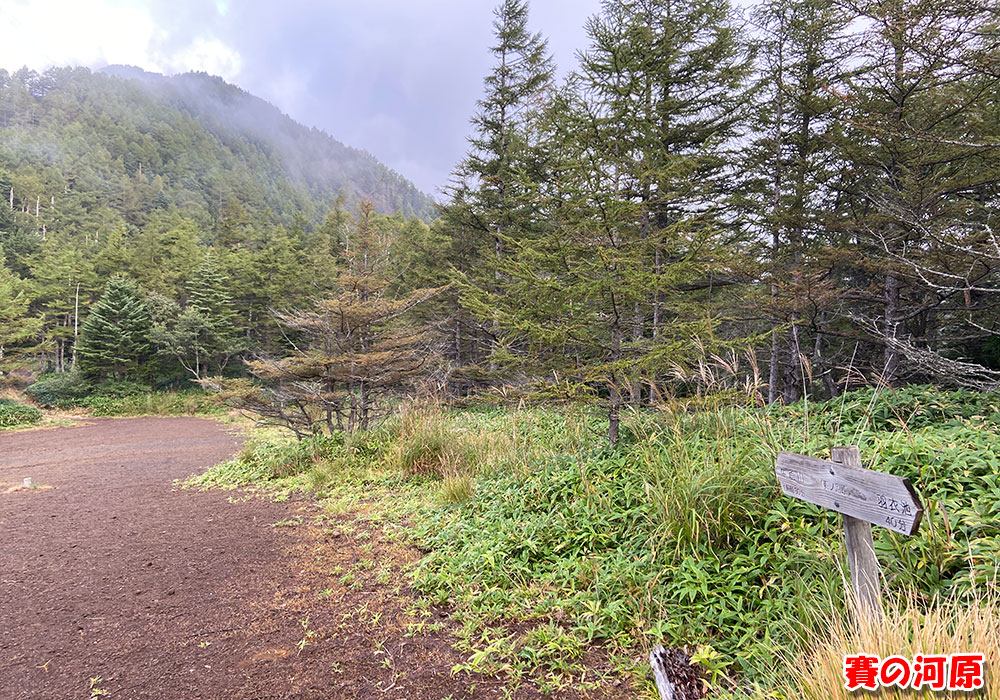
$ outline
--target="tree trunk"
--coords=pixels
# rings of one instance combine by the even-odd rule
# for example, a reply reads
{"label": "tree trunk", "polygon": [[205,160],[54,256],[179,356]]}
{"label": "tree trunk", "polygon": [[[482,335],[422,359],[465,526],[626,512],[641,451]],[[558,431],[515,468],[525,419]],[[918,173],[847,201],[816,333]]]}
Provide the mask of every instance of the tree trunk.
{"label": "tree trunk", "polygon": [[[890,387],[897,378],[900,360],[898,352],[891,346],[891,342],[897,339],[902,323],[898,320],[900,315],[901,281],[890,268],[886,273],[884,281],[884,367],[881,379]],[[900,81],[904,80],[905,56],[905,22],[902,16],[893,15],[890,39],[893,49],[893,73],[894,79],[892,95],[896,109],[894,114],[895,122],[901,133],[905,133],[906,123],[904,87]],[[897,196],[901,196],[902,185],[901,180],[905,171],[904,164],[899,162],[894,155],[890,167],[890,186]],[[896,237],[891,235],[892,247],[896,248]],[[894,7],[894,12],[901,12],[901,7]]]}
{"label": "tree trunk", "polygon": [[[640,303],[638,301],[634,303],[633,316],[632,340],[637,346],[642,337],[642,326],[643,316]],[[630,382],[630,402],[633,407],[639,407],[641,400],[641,379],[637,368]]]}
{"label": "tree trunk", "polygon": [[[609,418],[609,430],[608,434],[609,444],[613,447],[618,444],[620,432],[620,414],[622,402],[622,396],[619,385],[619,380],[616,369],[610,377]],[[612,346],[611,359],[613,363],[619,362],[621,358],[622,330],[617,319],[612,326]]]}
{"label": "tree trunk", "polygon": [[891,272],[885,276],[885,297],[884,304],[885,326],[885,343],[883,380],[886,384],[891,386],[896,380],[899,368],[899,354],[891,345],[892,341],[896,339],[902,324],[898,320],[900,304],[900,282],[897,276]]}
{"label": "tree trunk", "polygon": [[369,402],[367,383],[362,380],[359,385],[359,428],[363,430],[368,429],[368,415],[369,411],[368,400]]}
{"label": "tree trunk", "polygon": [[774,280],[777,270],[780,246],[780,234],[777,216],[781,201],[781,195],[783,168],[782,157],[784,100],[783,83],[783,64],[784,14],[779,17],[779,38],[777,64],[777,74],[775,82],[776,95],[774,141],[774,167],[771,209],[772,218],[771,265],[772,282],[770,288],[772,311],[768,387],[768,403],[773,404],[778,398],[779,355],[779,341],[777,333],[778,322],[775,317],[778,294],[778,288]]}
{"label": "tree trunk", "polygon": [[830,399],[835,398],[838,394],[836,383],[826,364],[826,360],[822,353],[824,334],[822,330],[825,326],[827,313],[825,311],[820,314],[818,321],[818,325],[815,331],[816,335],[814,344],[813,359],[813,363],[814,371],[819,373],[822,378],[823,385],[825,390],[825,398]]}
{"label": "tree trunk", "polygon": [[79,299],[80,283],[78,283],[76,288],[74,314],[74,341],[71,360],[73,369],[75,370],[77,362],[77,349],[79,330],[79,326],[78,322],[79,316]]}

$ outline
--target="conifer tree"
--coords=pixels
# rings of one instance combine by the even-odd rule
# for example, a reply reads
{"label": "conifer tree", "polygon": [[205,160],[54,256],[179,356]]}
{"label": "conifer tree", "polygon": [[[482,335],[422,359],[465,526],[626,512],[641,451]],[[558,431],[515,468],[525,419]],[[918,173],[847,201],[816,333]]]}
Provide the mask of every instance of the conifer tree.
{"label": "conifer tree", "polygon": [[[544,94],[552,86],[554,67],[544,38],[538,33],[531,33],[528,28],[528,0],[503,0],[495,11],[494,29],[496,41],[491,50],[495,61],[493,69],[484,81],[485,91],[472,122],[474,130],[467,156],[457,168],[451,202],[442,212],[453,240],[452,261],[458,269],[498,291],[500,284],[500,270],[507,240],[529,236],[538,223],[531,210],[533,185],[542,177],[544,150],[531,138],[530,121]],[[492,349],[498,329],[494,321],[489,320],[476,330],[477,340],[485,336],[487,347]],[[484,353],[476,341],[472,351],[473,360]],[[463,355],[460,341],[454,349],[457,357]],[[468,323],[471,319],[459,318],[456,323]]]}
{"label": "conifer tree", "polygon": [[43,325],[40,342],[33,351],[46,358],[48,366],[62,373],[75,365],[77,342],[83,315],[100,291],[103,281],[96,276],[94,267],[96,258],[93,244],[89,244],[78,235],[59,233],[49,235],[38,253],[31,259],[29,276],[32,293],[32,309],[42,320]]}
{"label": "conifer tree", "polygon": [[198,311],[211,320],[212,325],[221,333],[234,331],[237,325],[237,321],[227,276],[221,270],[212,251],[208,250],[201,264],[194,272],[187,286],[188,294],[188,305]]}
{"label": "conifer tree", "polygon": [[109,281],[103,295],[92,308],[83,326],[78,352],[81,368],[86,375],[102,379],[110,377],[119,381],[137,375],[142,362],[148,355],[150,348],[150,336],[151,318],[135,284],[127,278],[119,275]]}
{"label": "conifer tree", "polygon": [[230,381],[212,380],[206,384],[222,388],[222,398],[232,405],[253,412],[294,431],[298,435],[365,429],[386,408],[382,400],[424,369],[432,355],[427,329],[407,321],[406,314],[419,304],[433,297],[439,289],[416,289],[396,298],[391,292],[393,227],[383,225],[370,202],[364,202],[351,236],[351,247],[343,252],[343,270],[338,279],[338,293],[307,308],[274,313],[292,343],[292,353],[280,358],[257,359],[248,363],[249,370],[264,386],[241,380]]}
{"label": "conifer tree", "polygon": [[201,255],[198,243],[200,231],[196,224],[175,214],[154,217],[130,245],[132,254],[129,268],[130,274],[143,288],[177,298],[182,296],[185,286]]}
{"label": "conifer tree", "polygon": [[199,268],[195,270],[188,285],[188,304],[183,310],[179,309],[154,323],[150,337],[161,353],[173,357],[196,379],[202,379],[212,371],[223,372],[231,358],[246,349],[245,337],[241,334],[226,275],[220,270],[213,253],[209,250]]}
{"label": "conifer tree", "polygon": [[804,389],[803,357],[808,357],[813,376],[821,380],[828,397],[838,392],[831,370],[839,358],[829,356],[829,334],[843,335],[847,329],[832,326],[840,311],[833,269],[843,254],[830,254],[848,247],[838,238],[836,221],[841,208],[833,185],[840,162],[832,145],[844,109],[839,95],[848,77],[847,58],[851,52],[843,33],[852,16],[834,0],[771,0],[755,7],[760,64],[751,128],[758,135],[739,161],[743,182],[740,205],[749,226],[770,244],[766,256],[760,255],[768,296],[765,308],[755,294],[748,299],[755,314],[767,307],[771,332],[767,400],[795,401]]}
{"label": "conifer tree", "polygon": [[17,346],[31,339],[39,331],[41,324],[40,319],[29,316],[29,303],[30,299],[26,283],[6,268],[4,256],[0,252],[0,372],[4,371],[18,357]]}
{"label": "conifer tree", "polygon": [[505,238],[514,253],[501,263],[502,290],[466,287],[466,303],[484,318],[495,318],[512,343],[527,337],[528,351],[514,360],[523,366],[535,364],[533,375],[559,379],[564,393],[591,393],[608,407],[610,443],[618,441],[620,410],[628,395],[637,400],[640,386],[684,363],[698,342],[711,341],[716,323],[707,309],[707,290],[727,284],[734,244],[717,213],[717,205],[725,196],[723,146],[736,132],[749,59],[723,0],[691,4],[668,0],[642,2],[607,2],[603,13],[588,24],[593,46],[583,57],[582,71],[547,112],[545,123],[554,180],[538,188],[537,206],[548,226],[533,238]]}
{"label": "conifer tree", "polygon": [[[589,104],[594,166],[614,175],[603,186],[612,188],[623,209],[623,223],[638,247],[646,247],[644,267],[654,272],[649,297],[632,299],[627,343],[639,347],[657,344],[662,333],[669,333],[672,310],[664,292],[670,261],[684,258],[693,238],[706,242],[724,226],[720,208],[733,188],[727,158],[732,138],[737,135],[745,112],[746,83],[751,66],[746,43],[736,28],[736,20],[727,0],[640,0],[605,2],[604,12],[587,23],[592,45],[583,55],[579,82]],[[635,373],[628,388],[632,403],[639,401],[641,378]],[[715,253],[722,253],[725,246],[735,251],[738,239],[714,241]],[[720,274],[714,285],[724,286],[727,277]],[[654,283],[658,274],[665,276],[664,285]]]}
{"label": "conifer tree", "polygon": [[[996,286],[992,264],[967,268],[958,263],[967,247],[985,240],[992,249],[996,200],[1000,186],[1000,155],[995,102],[1000,84],[1000,71],[995,70],[1000,54],[995,3],[984,0],[869,0],[851,5],[858,16],[858,67],[846,96],[849,126],[836,144],[847,165],[838,186],[852,196],[851,231],[865,254],[853,281],[869,304],[852,310],[852,320],[879,341],[882,356],[869,358],[872,374],[889,385],[904,378],[903,360],[955,347],[979,331],[965,322],[981,310],[972,290]],[[959,284],[939,286],[927,283],[927,268],[958,275]],[[952,371],[935,372],[951,381]],[[919,361],[909,371],[924,371]]]}

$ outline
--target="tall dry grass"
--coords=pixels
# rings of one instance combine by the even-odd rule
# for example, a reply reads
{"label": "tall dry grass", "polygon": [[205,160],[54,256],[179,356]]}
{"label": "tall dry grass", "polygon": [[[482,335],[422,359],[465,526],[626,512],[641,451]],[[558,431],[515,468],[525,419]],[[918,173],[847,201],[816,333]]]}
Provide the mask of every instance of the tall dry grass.
{"label": "tall dry grass", "polygon": [[476,480],[483,475],[500,470],[526,476],[546,459],[556,454],[582,455],[585,446],[593,442],[593,419],[585,409],[568,407],[561,414],[515,406],[502,411],[477,413],[451,410],[434,397],[409,400],[402,404],[391,429],[397,433],[387,456],[387,465],[411,474],[435,475],[442,478],[442,499],[447,502],[462,502],[474,494]]}
{"label": "tall dry grass", "polygon": [[[870,695],[881,700],[954,700],[973,697],[988,700],[1000,700],[1000,595],[994,589],[969,601],[944,600],[925,605],[912,598],[898,599],[891,602],[883,619],[868,619],[856,613],[850,616],[832,615],[825,634],[808,640],[806,653],[789,664],[789,677],[777,696],[807,700],[849,700]],[[900,656],[912,660],[918,654],[980,653],[985,655],[986,686],[977,692],[919,690],[892,688],[872,692],[847,690],[844,686],[844,656],[857,653],[875,654],[881,657]]]}

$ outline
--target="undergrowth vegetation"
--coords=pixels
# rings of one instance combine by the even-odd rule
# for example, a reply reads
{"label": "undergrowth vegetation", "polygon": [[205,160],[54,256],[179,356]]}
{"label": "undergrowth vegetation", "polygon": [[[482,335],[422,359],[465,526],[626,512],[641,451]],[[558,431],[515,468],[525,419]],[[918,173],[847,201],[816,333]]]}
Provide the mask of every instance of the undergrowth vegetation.
{"label": "undergrowth vegetation", "polygon": [[0,429],[27,426],[39,423],[43,417],[41,411],[34,407],[21,404],[11,399],[4,398],[0,398]]}
{"label": "undergrowth vegetation", "polygon": [[120,417],[150,415],[166,416],[183,415],[201,415],[221,413],[225,410],[212,400],[211,396],[200,390],[145,392],[121,396],[97,395],[89,396],[73,404],[72,407],[81,408],[94,416],[109,417]]}
{"label": "undergrowth vegetation", "polygon": [[95,416],[114,417],[145,415],[190,415],[222,412],[223,408],[205,391],[194,388],[180,390],[154,391],[149,385],[128,381],[103,382],[95,384],[88,381],[76,371],[46,375],[25,389],[25,393],[44,408],[67,410],[81,409]]}
{"label": "undergrowth vegetation", "polygon": [[[313,491],[342,513],[365,503],[364,515],[392,525],[428,553],[412,573],[416,586],[430,601],[450,606],[471,671],[502,671],[552,690],[570,682],[586,643],[601,642],[627,667],[655,643],[691,648],[719,691],[779,688],[774,658],[835,653],[817,646],[817,638],[854,644],[845,609],[844,557],[837,514],[781,495],[772,470],[779,449],[827,457],[832,445],[857,444],[867,466],[910,478],[927,509],[919,532],[910,539],[876,527],[876,546],[888,594],[912,601],[896,625],[912,625],[916,611],[942,605],[966,606],[997,581],[1000,552],[1000,395],[940,391],[915,387],[897,391],[859,390],[833,402],[758,409],[732,406],[694,410],[678,403],[628,417],[620,446],[603,447],[601,418],[582,410],[448,410],[426,402],[408,405],[395,420],[367,433],[299,441],[254,440],[238,458],[192,481],[201,486],[268,484],[275,489]],[[793,697],[820,682],[804,678]]]}

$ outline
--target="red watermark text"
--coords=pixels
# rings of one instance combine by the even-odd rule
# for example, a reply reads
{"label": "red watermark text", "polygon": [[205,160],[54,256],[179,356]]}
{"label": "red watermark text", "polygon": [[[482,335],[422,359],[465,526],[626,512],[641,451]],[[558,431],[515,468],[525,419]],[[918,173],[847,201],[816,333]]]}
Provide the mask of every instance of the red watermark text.
{"label": "red watermark text", "polygon": [[981,652],[945,655],[918,654],[912,660],[899,656],[880,657],[866,654],[848,655],[844,657],[844,687],[849,690],[872,690],[895,687],[941,691],[974,691],[984,687],[984,656]]}

